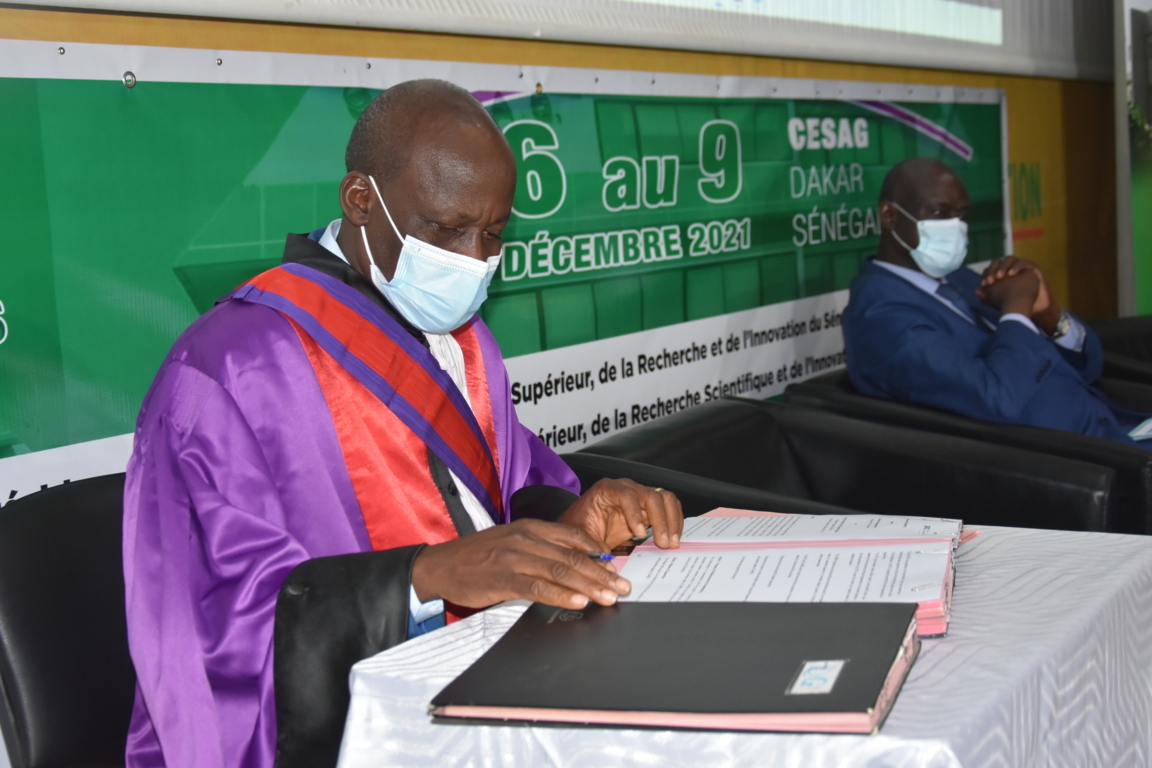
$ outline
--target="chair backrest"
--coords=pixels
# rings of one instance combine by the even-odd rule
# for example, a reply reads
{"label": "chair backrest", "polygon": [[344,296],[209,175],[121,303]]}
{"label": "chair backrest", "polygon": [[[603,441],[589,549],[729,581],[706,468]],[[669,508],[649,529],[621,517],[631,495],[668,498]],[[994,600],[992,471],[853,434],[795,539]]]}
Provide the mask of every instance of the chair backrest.
{"label": "chair backrest", "polygon": [[738,401],[717,400],[622,431],[581,451],[652,465],[736,485],[763,490],[799,498],[812,498],[812,494],[791,454],[789,444],[771,414]]}
{"label": "chair backrest", "polygon": [[862,395],[853,388],[844,371],[837,371],[788,386],[785,392],[785,402],[824,410],[859,419],[972,439],[994,444],[1009,446],[1112,468],[1116,474],[1111,496],[1110,531],[1130,533],[1152,533],[1152,452],[1137,447],[1092,437],[1037,427],[991,423],[931,408]]}
{"label": "chair backrest", "polygon": [[135,676],[128,649],[121,547],[124,474],[117,474],[64,484],[14,501],[0,509],[0,691],[0,722],[13,768],[56,768],[62,766],[124,766],[125,747],[135,690]]}
{"label": "chair backrest", "polygon": [[686,517],[698,516],[719,507],[798,514],[854,514],[858,511],[717,480],[696,475],[610,456],[581,451],[560,456],[579,477],[584,491],[603,478],[617,479],[627,478],[644,485],[663,488],[676,494]]}
{"label": "chair backrest", "polygon": [[[951,517],[982,524],[1074,530],[1106,530],[1115,471],[1101,466],[957,437],[895,427],[796,405],[730,398],[673,415],[564,456],[583,482],[605,476],[627,476],[644,484],[661,486],[677,492],[688,515],[723,506],[799,512],[795,503],[823,505],[826,510],[849,510],[888,514]],[[764,465],[781,457],[804,478],[801,482],[785,473],[783,484],[774,485],[780,475]],[[768,444],[779,451],[773,456],[756,455],[770,429]],[[595,460],[616,462],[617,466],[598,466]],[[791,505],[781,500],[793,496]]]}
{"label": "chair backrest", "polygon": [[958,518],[974,524],[1070,530],[1107,531],[1115,470],[1099,465],[956,436],[887,425],[789,403],[744,400],[748,405],[770,412],[783,431],[816,501],[881,514]]}

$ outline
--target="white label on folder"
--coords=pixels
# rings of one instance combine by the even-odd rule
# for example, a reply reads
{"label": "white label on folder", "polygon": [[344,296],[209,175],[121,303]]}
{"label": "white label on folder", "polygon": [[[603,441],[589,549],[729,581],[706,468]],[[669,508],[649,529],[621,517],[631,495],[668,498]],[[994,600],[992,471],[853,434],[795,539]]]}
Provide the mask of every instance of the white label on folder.
{"label": "white label on folder", "polygon": [[822,661],[805,661],[802,666],[795,680],[786,693],[790,695],[813,694],[826,694],[832,691],[839,674],[846,663],[846,660],[824,660]]}

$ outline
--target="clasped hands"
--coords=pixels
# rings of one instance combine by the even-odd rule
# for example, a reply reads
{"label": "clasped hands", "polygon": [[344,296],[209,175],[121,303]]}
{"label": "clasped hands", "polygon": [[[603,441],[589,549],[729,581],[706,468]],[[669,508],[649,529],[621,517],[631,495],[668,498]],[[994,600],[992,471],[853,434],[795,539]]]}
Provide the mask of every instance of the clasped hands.
{"label": "clasped hands", "polygon": [[629,594],[631,586],[610,563],[589,559],[588,552],[607,552],[652,528],[654,542],[661,548],[678,548],[683,525],[682,507],[673,492],[645,487],[631,480],[602,480],[596,483],[554,523],[528,519],[494,527],[421,550],[413,563],[412,584],[420,600],[444,599],[458,605],[479,608],[507,600],[524,598],[560,607],[580,609],[592,601],[602,605],[613,605],[619,596]]}
{"label": "clasped hands", "polygon": [[981,286],[976,293],[985,304],[998,310],[1003,314],[1017,313],[1029,318],[1042,330],[1050,335],[1055,332],[1063,309],[1052,297],[1043,273],[1034,262],[1014,257],[1005,257],[992,262],[982,273]]}

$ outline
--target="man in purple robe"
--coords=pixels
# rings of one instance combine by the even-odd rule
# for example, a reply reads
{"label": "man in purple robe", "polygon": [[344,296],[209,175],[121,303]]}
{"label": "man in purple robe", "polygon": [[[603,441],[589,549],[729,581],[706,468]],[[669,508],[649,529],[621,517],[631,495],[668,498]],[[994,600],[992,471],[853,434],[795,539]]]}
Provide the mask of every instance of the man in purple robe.
{"label": "man in purple robe", "polygon": [[413,81],[389,89],[367,108],[352,133],[340,195],[343,214],[316,238],[289,235],[283,264],[236,290],[190,327],[172,347],[141,407],[125,491],[124,560],[129,642],[139,681],[126,757],[129,767],[219,768],[333,764],[340,741],[350,663],[479,608],[507,599],[527,598],[565,607],[612,603],[631,587],[611,569],[586,557],[651,529],[659,546],[678,546],[683,514],[673,494],[626,481],[602,481],[577,498],[579,483],[565,464],[516,418],[498,346],[476,313],[501,253],[500,235],[510,216],[516,176],[511,150],[495,123],[468,93],[441,81]]}

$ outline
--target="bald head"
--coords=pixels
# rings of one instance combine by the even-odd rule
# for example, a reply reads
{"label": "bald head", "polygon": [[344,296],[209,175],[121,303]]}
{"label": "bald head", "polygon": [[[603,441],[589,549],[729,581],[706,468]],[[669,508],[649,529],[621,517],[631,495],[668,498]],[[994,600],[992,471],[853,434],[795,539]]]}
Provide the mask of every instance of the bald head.
{"label": "bald head", "polygon": [[928,192],[934,190],[949,177],[955,180],[955,175],[951,168],[941,161],[933,158],[912,158],[899,163],[891,169],[884,179],[880,192],[880,201],[894,201],[909,210],[918,206]]}
{"label": "bald head", "polygon": [[341,183],[340,198],[345,220],[336,239],[354,269],[369,277],[373,262],[388,280],[392,280],[403,240],[408,235],[449,251],[481,260],[500,254],[502,232],[509,219],[516,185],[516,167],[512,152],[501,130],[482,106],[464,88],[439,80],[417,80],[398,84],[380,95],[363,111],[354,128],[346,151],[347,174]]}
{"label": "bald head", "polygon": [[386,183],[390,181],[431,142],[435,141],[447,125],[503,139],[503,135],[484,107],[465,89],[443,80],[422,79],[400,83],[380,94],[362,113],[354,127],[346,151],[346,170],[369,174]]}

